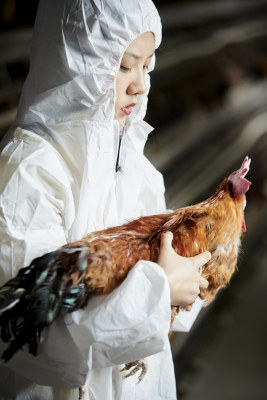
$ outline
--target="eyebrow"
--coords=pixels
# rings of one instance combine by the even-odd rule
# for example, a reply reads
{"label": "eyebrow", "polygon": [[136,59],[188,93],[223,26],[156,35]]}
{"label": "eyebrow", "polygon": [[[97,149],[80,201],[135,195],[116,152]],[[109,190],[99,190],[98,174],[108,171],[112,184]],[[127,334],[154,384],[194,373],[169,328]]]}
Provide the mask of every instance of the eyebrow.
{"label": "eyebrow", "polygon": [[[138,60],[142,57],[140,56],[139,56],[134,53],[127,51],[126,50],[124,54],[128,56],[130,56],[137,60]],[[154,51],[150,56],[147,57],[147,59],[152,58],[153,54],[154,56]]]}

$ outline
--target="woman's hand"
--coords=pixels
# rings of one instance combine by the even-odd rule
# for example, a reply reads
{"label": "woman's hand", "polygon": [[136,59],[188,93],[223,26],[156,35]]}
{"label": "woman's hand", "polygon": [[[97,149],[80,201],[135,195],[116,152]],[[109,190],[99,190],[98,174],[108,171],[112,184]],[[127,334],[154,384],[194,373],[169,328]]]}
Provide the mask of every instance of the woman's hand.
{"label": "woman's hand", "polygon": [[174,306],[181,306],[186,308],[186,310],[190,310],[192,304],[198,295],[201,295],[201,291],[207,288],[209,284],[207,280],[202,277],[200,272],[203,266],[210,260],[211,256],[210,252],[205,252],[193,257],[183,257],[178,255],[172,247],[172,242],[173,236],[172,232],[167,232],[161,235],[160,254],[158,259],[158,263],[164,270],[167,276],[169,282],[170,288],[171,304]]}

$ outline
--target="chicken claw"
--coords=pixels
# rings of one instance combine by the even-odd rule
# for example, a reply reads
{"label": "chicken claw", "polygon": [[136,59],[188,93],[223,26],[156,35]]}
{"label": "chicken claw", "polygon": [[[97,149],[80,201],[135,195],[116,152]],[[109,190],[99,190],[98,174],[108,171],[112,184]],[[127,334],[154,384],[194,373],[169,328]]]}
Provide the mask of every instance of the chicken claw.
{"label": "chicken claw", "polygon": [[119,371],[122,372],[127,370],[127,371],[133,368],[128,374],[123,377],[123,378],[127,378],[133,375],[139,371],[141,368],[141,372],[139,376],[137,384],[138,384],[141,382],[145,375],[147,371],[147,366],[145,360],[146,359],[143,359],[138,361],[132,362],[125,364],[124,368]]}

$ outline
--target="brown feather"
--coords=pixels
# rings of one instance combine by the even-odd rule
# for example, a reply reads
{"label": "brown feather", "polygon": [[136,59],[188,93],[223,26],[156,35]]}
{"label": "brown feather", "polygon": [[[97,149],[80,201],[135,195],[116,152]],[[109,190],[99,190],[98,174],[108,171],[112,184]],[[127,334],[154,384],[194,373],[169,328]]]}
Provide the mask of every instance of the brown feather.
{"label": "brown feather", "polygon": [[[244,195],[234,199],[231,195],[231,184],[226,178],[212,197],[207,200],[195,205],[179,209],[171,213],[139,218],[124,225],[107,229],[90,234],[77,243],[73,243],[64,247],[80,245],[85,245],[90,251],[87,268],[79,279],[85,281],[97,295],[109,293],[123,281],[133,266],[140,260],[148,260],[157,262],[160,248],[160,237],[163,232],[173,231],[173,247],[180,256],[191,257],[206,251],[210,251],[212,256],[201,275],[209,281],[209,286],[205,293],[207,304],[211,302],[218,290],[228,284],[236,266],[240,242],[242,222],[244,217],[243,209]],[[69,275],[74,279],[73,274]]]}
{"label": "brown feather", "polygon": [[[6,361],[27,342],[30,347],[29,351],[36,355],[37,343],[40,332],[63,312],[70,312],[85,306],[92,295],[103,295],[109,293],[121,284],[129,272],[139,260],[148,260],[157,262],[160,250],[160,236],[167,231],[173,232],[173,248],[180,256],[191,257],[206,251],[211,252],[211,259],[206,265],[202,274],[209,282],[209,286],[204,293],[207,305],[213,300],[218,290],[228,284],[236,268],[244,215],[245,194],[241,194],[235,197],[232,192],[239,193],[243,190],[247,191],[250,184],[244,177],[249,168],[250,161],[247,157],[243,163],[241,169],[230,175],[229,179],[225,179],[212,197],[198,204],[179,209],[171,213],[142,217],[123,225],[92,233],[81,240],[66,245],[56,251],[33,260],[30,266],[21,270],[18,275],[0,288],[0,318],[1,336],[3,340],[9,341],[11,328],[15,338],[2,356]],[[179,311],[178,307],[172,307],[171,324]],[[141,367],[145,372],[145,365]]]}

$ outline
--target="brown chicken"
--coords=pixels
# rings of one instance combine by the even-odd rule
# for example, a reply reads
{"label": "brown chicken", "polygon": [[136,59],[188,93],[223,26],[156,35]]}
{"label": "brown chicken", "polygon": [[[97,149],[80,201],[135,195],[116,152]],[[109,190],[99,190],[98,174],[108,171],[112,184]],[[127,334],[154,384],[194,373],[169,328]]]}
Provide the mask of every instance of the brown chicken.
{"label": "brown chicken", "polygon": [[[189,257],[207,251],[211,252],[211,259],[206,265],[202,275],[209,281],[209,286],[205,293],[207,304],[211,302],[218,290],[228,284],[232,275],[236,268],[241,231],[245,231],[244,215],[245,193],[251,184],[245,177],[249,169],[250,159],[246,157],[240,169],[225,178],[213,196],[199,204],[179,209],[170,213],[143,217],[123,225],[92,233],[81,240],[64,246],[58,250],[33,260],[30,266],[20,270],[17,276],[0,288],[0,324],[2,341],[10,342],[8,348],[1,357],[6,361],[12,357],[15,352],[27,343],[31,353],[36,354],[41,331],[55,320],[63,312],[70,312],[85,307],[91,296],[107,294],[116,288],[126,277],[131,268],[140,260],[149,260],[157,262],[160,249],[160,237],[163,232],[173,231],[173,247],[179,255]],[[176,315],[179,310],[176,306],[171,314]],[[127,369],[136,364],[127,364]]]}

